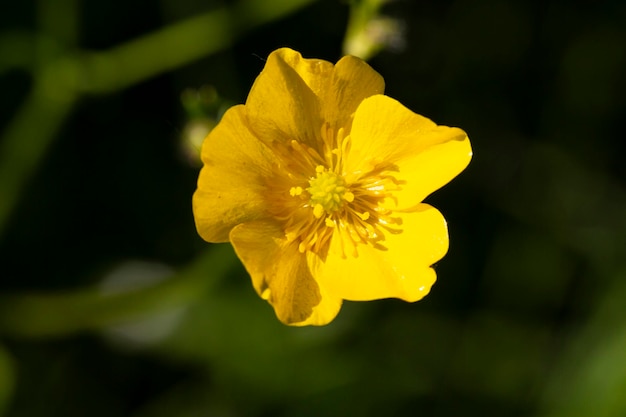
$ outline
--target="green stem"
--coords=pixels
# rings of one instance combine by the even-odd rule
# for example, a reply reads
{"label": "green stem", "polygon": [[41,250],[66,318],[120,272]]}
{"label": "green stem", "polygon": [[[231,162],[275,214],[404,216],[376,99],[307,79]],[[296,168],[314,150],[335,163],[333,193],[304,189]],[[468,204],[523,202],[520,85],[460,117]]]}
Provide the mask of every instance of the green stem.
{"label": "green stem", "polygon": [[19,198],[20,192],[42,159],[63,122],[70,112],[76,97],[74,93],[65,90],[60,97],[54,91],[54,86],[50,84],[52,71],[48,71],[48,75],[42,75],[9,124],[6,128],[0,141],[0,207],[0,235],[1,235],[9,217]]}
{"label": "green stem", "polygon": [[373,21],[379,17],[380,9],[387,0],[352,0],[350,3],[350,11],[345,35],[343,45],[343,53],[346,55],[354,55],[366,60],[370,59],[374,55],[382,48],[382,45],[368,35],[369,26]]}
{"label": "green stem", "polygon": [[[34,88],[0,137],[0,222],[1,235],[25,185],[45,154],[63,121],[70,113],[73,103],[84,93],[100,94],[114,92],[189,63],[228,47],[243,32],[277,19],[315,0],[269,0],[261,2],[254,0],[242,0],[229,8],[223,8],[185,20],[103,52],[85,52],[77,54],[69,54],[52,60],[40,59],[44,66],[35,73]],[[60,34],[70,41],[74,31]],[[51,31],[58,32],[59,27],[47,26]],[[27,64],[21,60],[12,64]],[[6,61],[5,66],[13,63]]]}
{"label": "green stem", "polygon": [[212,285],[231,268],[233,257],[231,245],[215,245],[206,254],[199,257],[190,265],[174,276],[155,285],[127,292],[113,293],[106,293],[99,289],[94,288],[54,294],[17,294],[0,296],[0,334],[5,335],[27,337],[47,337],[64,335],[81,331],[106,327],[142,317],[171,308],[188,305],[201,298]]}

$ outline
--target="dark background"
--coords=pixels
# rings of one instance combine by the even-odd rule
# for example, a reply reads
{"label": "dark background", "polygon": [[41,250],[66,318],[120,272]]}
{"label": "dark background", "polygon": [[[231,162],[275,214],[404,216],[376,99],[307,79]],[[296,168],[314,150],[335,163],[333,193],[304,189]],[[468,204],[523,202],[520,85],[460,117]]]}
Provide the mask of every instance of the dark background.
{"label": "dark background", "polygon": [[[335,322],[323,328],[289,328],[277,322],[270,307],[255,295],[246,274],[228,245],[210,246],[195,233],[190,204],[199,168],[190,153],[191,128],[211,126],[228,105],[242,102],[269,52],[286,45],[307,57],[338,60],[349,14],[349,3],[329,0],[311,1],[292,12],[259,19],[288,0],[230,2],[205,0],[118,1],[43,0],[0,5],[0,272],[0,411],[9,416],[403,416],[626,416],[626,207],[623,121],[626,107],[626,6],[623,1],[394,1],[381,10],[404,28],[404,48],[387,48],[368,62],[387,80],[386,93],[440,124],[463,127],[472,141],[474,160],[457,179],[427,199],[447,216],[450,232],[450,252],[437,266],[438,281],[429,297],[414,305],[395,300],[346,304]],[[100,87],[89,67],[71,66],[93,52],[108,52],[133,40],[215,10],[231,10],[227,32],[192,40],[219,45],[196,57],[132,80],[122,66],[111,87]],[[147,67],[190,44],[163,43],[162,49],[134,56]]]}

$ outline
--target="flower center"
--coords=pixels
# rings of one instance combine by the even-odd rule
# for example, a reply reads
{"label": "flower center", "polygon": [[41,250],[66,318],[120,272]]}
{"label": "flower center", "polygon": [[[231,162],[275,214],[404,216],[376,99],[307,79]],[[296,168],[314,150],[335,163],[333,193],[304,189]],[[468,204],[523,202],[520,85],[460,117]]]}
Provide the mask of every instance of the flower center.
{"label": "flower center", "polygon": [[317,176],[308,181],[310,186],[306,189],[310,195],[310,205],[313,209],[314,217],[321,218],[325,213],[330,214],[342,208],[345,203],[354,201],[354,194],[347,189],[344,178],[342,176],[330,171],[319,165],[316,169]]}
{"label": "flower center", "polygon": [[[300,253],[312,252],[324,257],[335,238],[342,258],[349,256],[357,257],[359,245],[366,245],[382,250],[387,250],[384,244],[386,235],[402,233],[402,218],[386,202],[396,200],[395,193],[401,189],[403,182],[395,178],[396,166],[377,164],[364,172],[359,171],[344,173],[344,160],[350,149],[350,137],[343,128],[333,131],[327,123],[323,125],[320,136],[324,146],[319,151],[302,142],[292,140],[287,143],[274,142],[274,149],[282,157],[277,169],[276,182],[272,188],[277,191],[268,199],[272,213],[276,219],[283,222],[286,239],[297,242]],[[311,175],[314,166],[314,176]]]}

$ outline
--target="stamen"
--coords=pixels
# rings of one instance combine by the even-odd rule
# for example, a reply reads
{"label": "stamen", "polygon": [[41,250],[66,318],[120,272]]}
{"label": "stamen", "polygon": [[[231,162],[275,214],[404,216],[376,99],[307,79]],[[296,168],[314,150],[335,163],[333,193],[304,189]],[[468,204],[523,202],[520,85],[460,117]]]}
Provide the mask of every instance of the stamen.
{"label": "stamen", "polygon": [[324,212],[324,207],[320,204],[316,204],[314,207],[313,212],[314,216],[319,219],[320,218],[323,216]]}
{"label": "stamen", "polygon": [[302,187],[296,186],[298,187],[292,187],[290,190],[290,195],[293,196],[297,196],[301,195],[303,191]]}
{"label": "stamen", "polygon": [[[396,179],[394,173],[398,171],[397,167],[380,163],[371,165],[371,169],[355,172],[344,172],[345,157],[350,150],[349,126],[335,131],[326,122],[320,129],[321,146],[315,149],[297,140],[282,142],[276,148],[281,162],[277,164],[275,193],[268,197],[272,214],[284,224],[285,238],[291,242],[296,242],[301,253],[310,252],[320,254],[327,252],[332,239],[336,239],[335,244],[343,258],[349,255],[357,258],[359,245],[366,245],[381,250],[388,250],[384,245],[386,236],[401,233],[402,219],[388,202],[397,200],[395,194],[402,189],[403,182]],[[284,192],[289,189],[289,196]]]}

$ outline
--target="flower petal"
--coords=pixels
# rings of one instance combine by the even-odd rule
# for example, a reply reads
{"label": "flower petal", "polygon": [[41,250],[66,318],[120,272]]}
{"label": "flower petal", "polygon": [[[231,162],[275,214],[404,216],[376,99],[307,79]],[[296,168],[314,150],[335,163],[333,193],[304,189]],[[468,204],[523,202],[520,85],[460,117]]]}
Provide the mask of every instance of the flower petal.
{"label": "flower petal", "polygon": [[448,239],[446,221],[438,210],[423,203],[416,212],[406,213],[403,217],[403,232],[397,235],[387,234],[386,240],[382,244],[389,250],[381,250],[370,246],[362,245],[358,246],[358,257],[341,258],[340,239],[333,237],[330,250],[324,263],[317,257],[309,257],[320,285],[326,288],[329,293],[347,300],[362,301],[386,298],[398,298],[412,302],[423,298],[429,291],[436,279],[435,271],[431,266],[446,254],[448,247]]}
{"label": "flower petal", "polygon": [[270,54],[262,71],[253,84],[245,105],[247,110],[252,130],[264,141],[269,145],[275,140],[284,142],[295,140],[305,143],[315,149],[320,150],[318,140],[322,123],[320,104],[318,98],[312,89],[324,89],[322,85],[332,72],[333,65],[323,60],[304,60],[299,53],[287,48],[283,48],[275,51]]}
{"label": "flower petal", "polygon": [[361,102],[368,97],[383,93],[385,85],[383,78],[365,62],[352,56],[345,56],[335,65],[329,89],[317,93],[322,99],[325,120],[329,122],[330,126],[335,130],[341,127],[349,127],[349,122]]}
{"label": "flower petal", "polygon": [[327,61],[316,59],[304,59],[299,52],[284,47],[274,52],[278,58],[291,67],[318,98],[321,105],[322,120],[328,122],[334,130],[346,126],[362,100],[373,95],[382,94],[385,86],[384,79],[364,61],[352,56],[346,56],[342,58],[334,65]]}
{"label": "flower petal", "polygon": [[275,157],[271,150],[256,138],[250,131],[247,125],[244,106],[240,105],[229,109],[218,124],[204,141],[201,154],[204,165],[199,175],[197,191],[193,194],[193,210],[198,232],[208,242],[226,242],[231,229],[238,224],[265,216],[266,210],[266,202],[265,198],[267,179],[270,175]]}
{"label": "flower petal", "polygon": [[445,185],[465,169],[471,160],[472,154],[471,146],[467,136],[461,129],[439,126],[432,136],[438,136],[442,142],[431,146],[413,157],[398,162],[399,172],[395,177],[403,183],[401,190],[396,192],[397,203],[390,201],[398,210],[411,210],[425,199],[431,193]]}
{"label": "flower petal", "polygon": [[283,62],[294,71],[317,97],[322,97],[329,88],[331,79],[335,69],[333,63],[319,59],[311,59],[303,58],[300,53],[289,48],[282,48],[273,52],[268,59],[268,63],[274,56],[279,60]]}
{"label": "flower petal", "polygon": [[263,70],[256,80],[251,90],[246,103],[253,129],[266,143],[276,140],[286,141],[295,139],[321,151],[319,137],[323,123],[327,122],[334,131],[341,127],[349,127],[349,123],[360,102],[365,98],[377,94],[382,94],[384,90],[384,79],[365,62],[357,58],[349,56],[341,58],[336,65],[320,59],[305,59],[299,52],[286,48],[281,48],[270,54]]}
{"label": "flower petal", "polygon": [[411,111],[397,101],[387,96],[377,95],[363,100],[356,111],[351,132],[351,149],[345,158],[345,170],[347,174],[361,175],[378,168],[386,168],[400,171],[395,177],[404,182],[402,191],[396,195],[399,201],[397,209],[409,209],[415,207],[428,195],[448,182],[462,171],[469,163],[472,153],[468,137],[461,129],[437,125],[428,119]]}
{"label": "flower petal", "polygon": [[341,298],[329,296],[318,284],[308,268],[306,257],[298,251],[298,244],[294,242],[287,242],[280,226],[269,221],[255,221],[237,226],[231,231],[230,238],[238,256],[242,261],[253,281],[253,285],[260,296],[268,301],[273,307],[277,316],[283,323],[293,325],[323,325],[332,321],[341,308]]}

